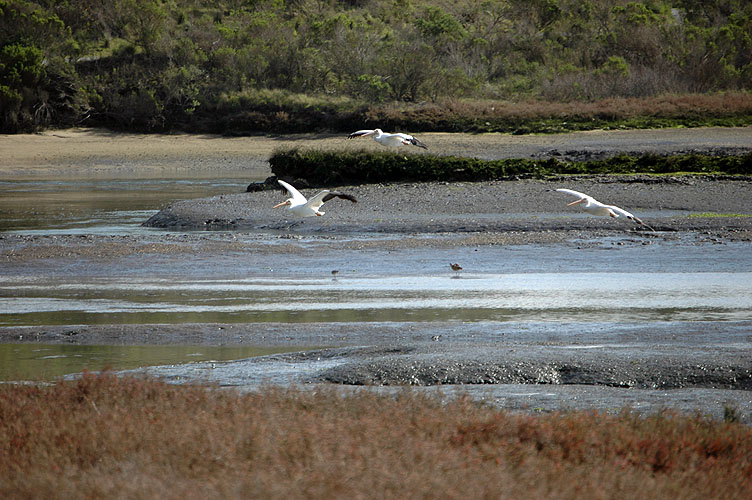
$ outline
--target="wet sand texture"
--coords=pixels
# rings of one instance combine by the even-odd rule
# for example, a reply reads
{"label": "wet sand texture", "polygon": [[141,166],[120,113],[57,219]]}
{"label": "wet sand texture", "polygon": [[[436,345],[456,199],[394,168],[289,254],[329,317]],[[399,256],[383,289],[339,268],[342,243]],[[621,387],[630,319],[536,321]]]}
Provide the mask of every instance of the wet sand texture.
{"label": "wet sand texture", "polygon": [[[619,206],[631,212],[658,231],[681,231],[715,229],[748,231],[752,226],[750,217],[726,217],[717,215],[752,214],[752,179],[712,180],[698,177],[659,179],[631,176],[627,177],[572,178],[543,181],[497,181],[481,183],[426,183],[347,186],[337,188],[356,197],[359,203],[354,204],[333,200],[324,205],[325,217],[301,219],[281,209],[271,208],[288,196],[281,191],[271,191],[229,194],[205,199],[180,201],[165,208],[146,222],[148,226],[175,229],[194,229],[293,230],[297,232],[372,232],[413,233],[564,230],[611,230],[618,231],[647,229],[623,218],[617,219],[590,216],[573,218],[567,215],[580,216],[583,212],[575,207],[566,207],[573,197],[553,190],[563,186],[584,192],[603,202]],[[714,213],[714,217],[687,217],[689,212]],[[305,195],[315,194],[318,190],[306,190]]]}

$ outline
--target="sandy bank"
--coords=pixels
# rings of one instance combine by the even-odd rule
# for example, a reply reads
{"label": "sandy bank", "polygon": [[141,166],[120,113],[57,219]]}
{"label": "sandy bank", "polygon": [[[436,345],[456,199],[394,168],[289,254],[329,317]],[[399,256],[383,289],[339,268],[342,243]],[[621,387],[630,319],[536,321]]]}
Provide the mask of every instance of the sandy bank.
{"label": "sandy bank", "polygon": [[[262,180],[270,174],[267,160],[274,150],[294,147],[334,150],[371,149],[378,150],[382,147],[369,139],[347,140],[344,135],[302,134],[298,135],[229,137],[210,135],[166,134],[141,135],[115,132],[99,129],[64,129],[34,134],[0,135],[0,173],[5,180],[64,177],[107,178],[138,177],[221,176],[223,172],[247,172],[248,180]],[[575,158],[579,159],[606,156],[622,152],[660,154],[698,152],[739,154],[752,151],[752,127],[720,128],[710,128],[579,132],[554,135],[532,135],[429,133],[419,135],[431,149],[412,153],[464,156],[488,159],[544,157]]]}
{"label": "sandy bank", "polygon": [[[498,181],[483,183],[427,183],[348,186],[337,188],[357,197],[357,204],[339,200],[329,201],[323,208],[327,213],[322,217],[299,219],[284,209],[272,209],[288,195],[280,191],[229,194],[205,199],[181,201],[168,206],[146,222],[147,226],[174,229],[292,230],[297,233],[356,232],[420,233],[459,232],[463,233],[569,231],[646,231],[645,227],[624,219],[583,216],[581,210],[566,206],[573,198],[553,190],[561,186],[585,192],[604,202],[625,208],[658,231],[690,231],[719,230],[736,234],[739,239],[749,238],[752,218],[726,215],[752,215],[752,179],[722,180],[699,177],[666,178],[628,177],[583,178],[563,178],[547,181]],[[314,194],[319,190],[304,190],[307,196]],[[715,216],[688,216],[694,212]]]}

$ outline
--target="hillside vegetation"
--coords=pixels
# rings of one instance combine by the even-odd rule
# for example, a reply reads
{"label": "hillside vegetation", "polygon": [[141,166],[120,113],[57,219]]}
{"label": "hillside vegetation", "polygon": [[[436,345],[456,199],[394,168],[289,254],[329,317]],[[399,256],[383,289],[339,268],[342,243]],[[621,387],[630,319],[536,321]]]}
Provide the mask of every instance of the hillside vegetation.
{"label": "hillside vegetation", "polygon": [[702,1],[688,0],[631,2],[623,0],[470,0],[457,2],[420,0],[221,0],[213,3],[194,0],[0,0],[0,131],[14,133],[52,126],[91,125],[142,131],[184,130],[241,133],[261,131],[346,130],[377,122],[385,128],[459,131],[552,131],[610,126],[644,127],[649,126],[752,123],[752,3],[741,0]]}

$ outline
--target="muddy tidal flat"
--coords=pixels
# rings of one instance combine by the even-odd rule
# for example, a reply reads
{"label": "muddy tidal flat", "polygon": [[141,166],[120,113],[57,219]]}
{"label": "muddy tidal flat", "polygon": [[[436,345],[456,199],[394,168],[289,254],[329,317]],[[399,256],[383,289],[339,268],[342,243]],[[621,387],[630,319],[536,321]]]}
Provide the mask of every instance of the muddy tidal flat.
{"label": "muddy tidal flat", "polygon": [[[357,197],[357,205],[339,199],[326,203],[324,216],[302,220],[272,206],[286,198],[281,190],[249,193],[236,190],[190,199],[170,198],[143,217],[144,232],[53,233],[14,231],[0,233],[1,289],[0,341],[7,344],[66,345],[253,346],[281,351],[245,359],[147,366],[137,369],[178,383],[205,382],[247,391],[268,383],[313,387],[328,383],[346,390],[400,391],[407,386],[449,397],[461,392],[504,408],[529,411],[581,409],[655,411],[670,408],[722,417],[725,408],[733,407],[746,422],[752,421],[752,180],[747,178],[606,176],[478,183],[420,183],[337,187]],[[0,149],[9,160],[1,166],[7,181],[97,176],[105,183],[113,179],[224,176],[259,181],[270,175],[264,159],[285,141],[345,148],[355,142],[333,137],[276,138],[138,137],[74,129],[36,136],[1,136]],[[421,136],[433,153],[468,154],[466,147],[485,158],[602,155],[620,152],[739,152],[752,143],[752,131],[747,128],[566,134],[552,137],[436,134]],[[589,216],[566,204],[574,199],[552,190],[561,187],[575,189],[632,211],[654,230],[625,220]],[[462,264],[459,272],[451,271],[449,262]]]}

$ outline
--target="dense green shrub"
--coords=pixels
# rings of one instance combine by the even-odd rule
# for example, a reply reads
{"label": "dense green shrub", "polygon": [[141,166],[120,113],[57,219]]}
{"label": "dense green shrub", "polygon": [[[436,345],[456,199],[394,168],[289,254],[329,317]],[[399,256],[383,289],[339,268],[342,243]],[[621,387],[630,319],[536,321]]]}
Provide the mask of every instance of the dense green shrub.
{"label": "dense green shrub", "polygon": [[737,156],[681,155],[667,156],[651,155],[633,156],[625,154],[606,159],[583,162],[570,162],[551,158],[543,160],[519,159],[485,160],[469,158],[423,154],[418,155],[388,152],[373,152],[359,151],[337,152],[312,149],[306,150],[295,149],[275,151],[269,161],[273,174],[280,178],[302,181],[311,186],[325,186],[382,182],[477,181],[524,178],[566,174],[660,174],[681,172],[752,175],[752,154]]}
{"label": "dense green shrub", "polygon": [[32,131],[52,124],[70,125],[81,116],[85,108],[78,94],[70,58],[79,52],[79,46],[71,35],[71,31],[59,17],[43,8],[30,2],[0,0],[0,132]]}

